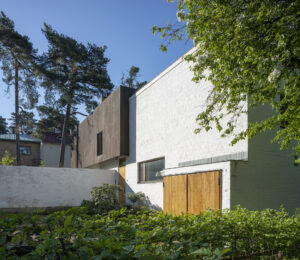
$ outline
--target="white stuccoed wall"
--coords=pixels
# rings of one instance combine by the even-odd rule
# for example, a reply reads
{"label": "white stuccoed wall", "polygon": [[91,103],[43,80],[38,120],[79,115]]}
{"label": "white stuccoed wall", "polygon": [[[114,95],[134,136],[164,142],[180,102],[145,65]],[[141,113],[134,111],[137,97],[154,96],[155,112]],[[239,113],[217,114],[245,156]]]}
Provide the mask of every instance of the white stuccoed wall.
{"label": "white stuccoed wall", "polygon": [[84,199],[89,199],[92,187],[100,186],[106,183],[109,184],[115,184],[115,171],[94,169],[78,169],[38,167],[12,166],[0,166],[0,208],[9,208],[42,207],[79,206]]}
{"label": "white stuccoed wall", "polygon": [[[45,167],[58,167],[59,163],[60,155],[60,144],[42,143],[41,142],[40,152],[41,156],[41,160],[45,161],[44,162]],[[65,150],[65,156],[64,163],[64,167],[69,168],[70,168],[71,151],[71,147],[70,145],[66,145]]]}
{"label": "white stuccoed wall", "polygon": [[[211,82],[202,81],[198,84],[191,82],[193,75],[189,68],[189,64],[182,60],[178,60],[150,82],[143,88],[130,98],[130,155],[127,159],[126,172],[126,180],[128,184],[128,189],[135,192],[142,191],[149,197],[152,203],[162,208],[163,206],[163,182],[144,184],[138,184],[137,179],[138,171],[137,167],[139,162],[161,157],[165,157],[165,166],[167,169],[178,167],[178,163],[189,161],[219,156],[248,151],[248,144],[247,140],[240,142],[234,146],[229,145],[231,139],[225,138],[221,138],[217,129],[195,135],[193,130],[197,128],[196,117],[204,108],[207,96],[211,87]],[[240,119],[237,131],[239,131],[247,126],[247,116],[243,115]],[[224,206],[227,207],[228,203],[224,201]],[[225,181],[229,184],[229,179]]]}

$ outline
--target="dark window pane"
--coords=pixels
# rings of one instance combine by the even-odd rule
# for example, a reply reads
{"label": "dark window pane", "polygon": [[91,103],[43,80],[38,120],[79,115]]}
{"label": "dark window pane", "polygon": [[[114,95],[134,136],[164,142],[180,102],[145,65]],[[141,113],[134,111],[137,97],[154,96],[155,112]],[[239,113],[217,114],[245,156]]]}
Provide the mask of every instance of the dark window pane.
{"label": "dark window pane", "polygon": [[153,180],[162,179],[162,177],[160,176],[156,176],[158,175],[160,171],[164,169],[164,165],[165,163],[164,159],[159,159],[161,160],[157,160],[144,163],[146,164],[146,180],[149,181]]}
{"label": "dark window pane", "polygon": [[23,155],[31,155],[31,147],[29,146],[20,146],[20,154]]}
{"label": "dark window pane", "polygon": [[165,160],[164,158],[162,159],[158,159],[150,161],[138,163],[138,182],[152,181],[155,180],[161,180],[163,177],[159,175],[159,172],[165,168]]}
{"label": "dark window pane", "polygon": [[97,135],[97,155],[101,155],[103,152],[103,143],[102,136],[102,132],[99,132]]}

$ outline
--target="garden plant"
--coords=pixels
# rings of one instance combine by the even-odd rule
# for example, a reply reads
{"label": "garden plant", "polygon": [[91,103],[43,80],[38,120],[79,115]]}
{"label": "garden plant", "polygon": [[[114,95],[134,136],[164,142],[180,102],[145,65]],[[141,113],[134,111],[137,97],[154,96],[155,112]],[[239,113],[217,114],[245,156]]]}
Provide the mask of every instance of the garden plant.
{"label": "garden plant", "polygon": [[100,214],[88,214],[87,207],[79,207],[50,214],[40,211],[23,214],[3,214],[0,218],[0,259],[16,259],[20,257],[24,259],[298,259],[300,255],[300,214],[290,216],[283,209],[277,210],[250,211],[239,207],[229,212],[213,211],[204,212],[198,215],[189,215],[173,216],[157,211],[145,210],[139,211],[124,208]]}

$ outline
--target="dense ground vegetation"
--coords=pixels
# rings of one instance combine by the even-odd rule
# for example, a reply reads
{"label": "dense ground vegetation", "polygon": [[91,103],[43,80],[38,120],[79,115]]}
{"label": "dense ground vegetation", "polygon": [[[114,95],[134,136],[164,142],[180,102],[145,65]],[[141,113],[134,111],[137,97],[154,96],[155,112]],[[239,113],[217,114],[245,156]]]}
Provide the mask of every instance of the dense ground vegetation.
{"label": "dense ground vegetation", "polygon": [[141,211],[124,209],[111,211],[104,214],[88,214],[86,207],[82,207],[48,214],[41,212],[22,214],[7,214],[0,216],[0,259],[14,259],[20,257],[25,259],[174,259],[233,259],[290,259],[300,257],[300,215],[289,216],[284,210],[249,211],[241,208],[226,213],[216,212],[203,213],[197,216],[173,216],[155,211]]}

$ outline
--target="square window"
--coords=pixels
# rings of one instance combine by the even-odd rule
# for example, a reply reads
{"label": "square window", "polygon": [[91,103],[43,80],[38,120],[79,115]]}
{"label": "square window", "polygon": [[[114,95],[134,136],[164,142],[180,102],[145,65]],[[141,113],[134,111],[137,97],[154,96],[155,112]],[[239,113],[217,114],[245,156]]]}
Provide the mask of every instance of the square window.
{"label": "square window", "polygon": [[21,155],[25,155],[30,156],[31,154],[31,147],[29,146],[20,146],[20,153]]}
{"label": "square window", "polygon": [[151,161],[140,162],[138,165],[138,181],[139,183],[144,182],[161,180],[164,178],[163,177],[159,175],[159,172],[165,168],[165,159],[163,158],[158,158],[160,159],[149,160]]}

